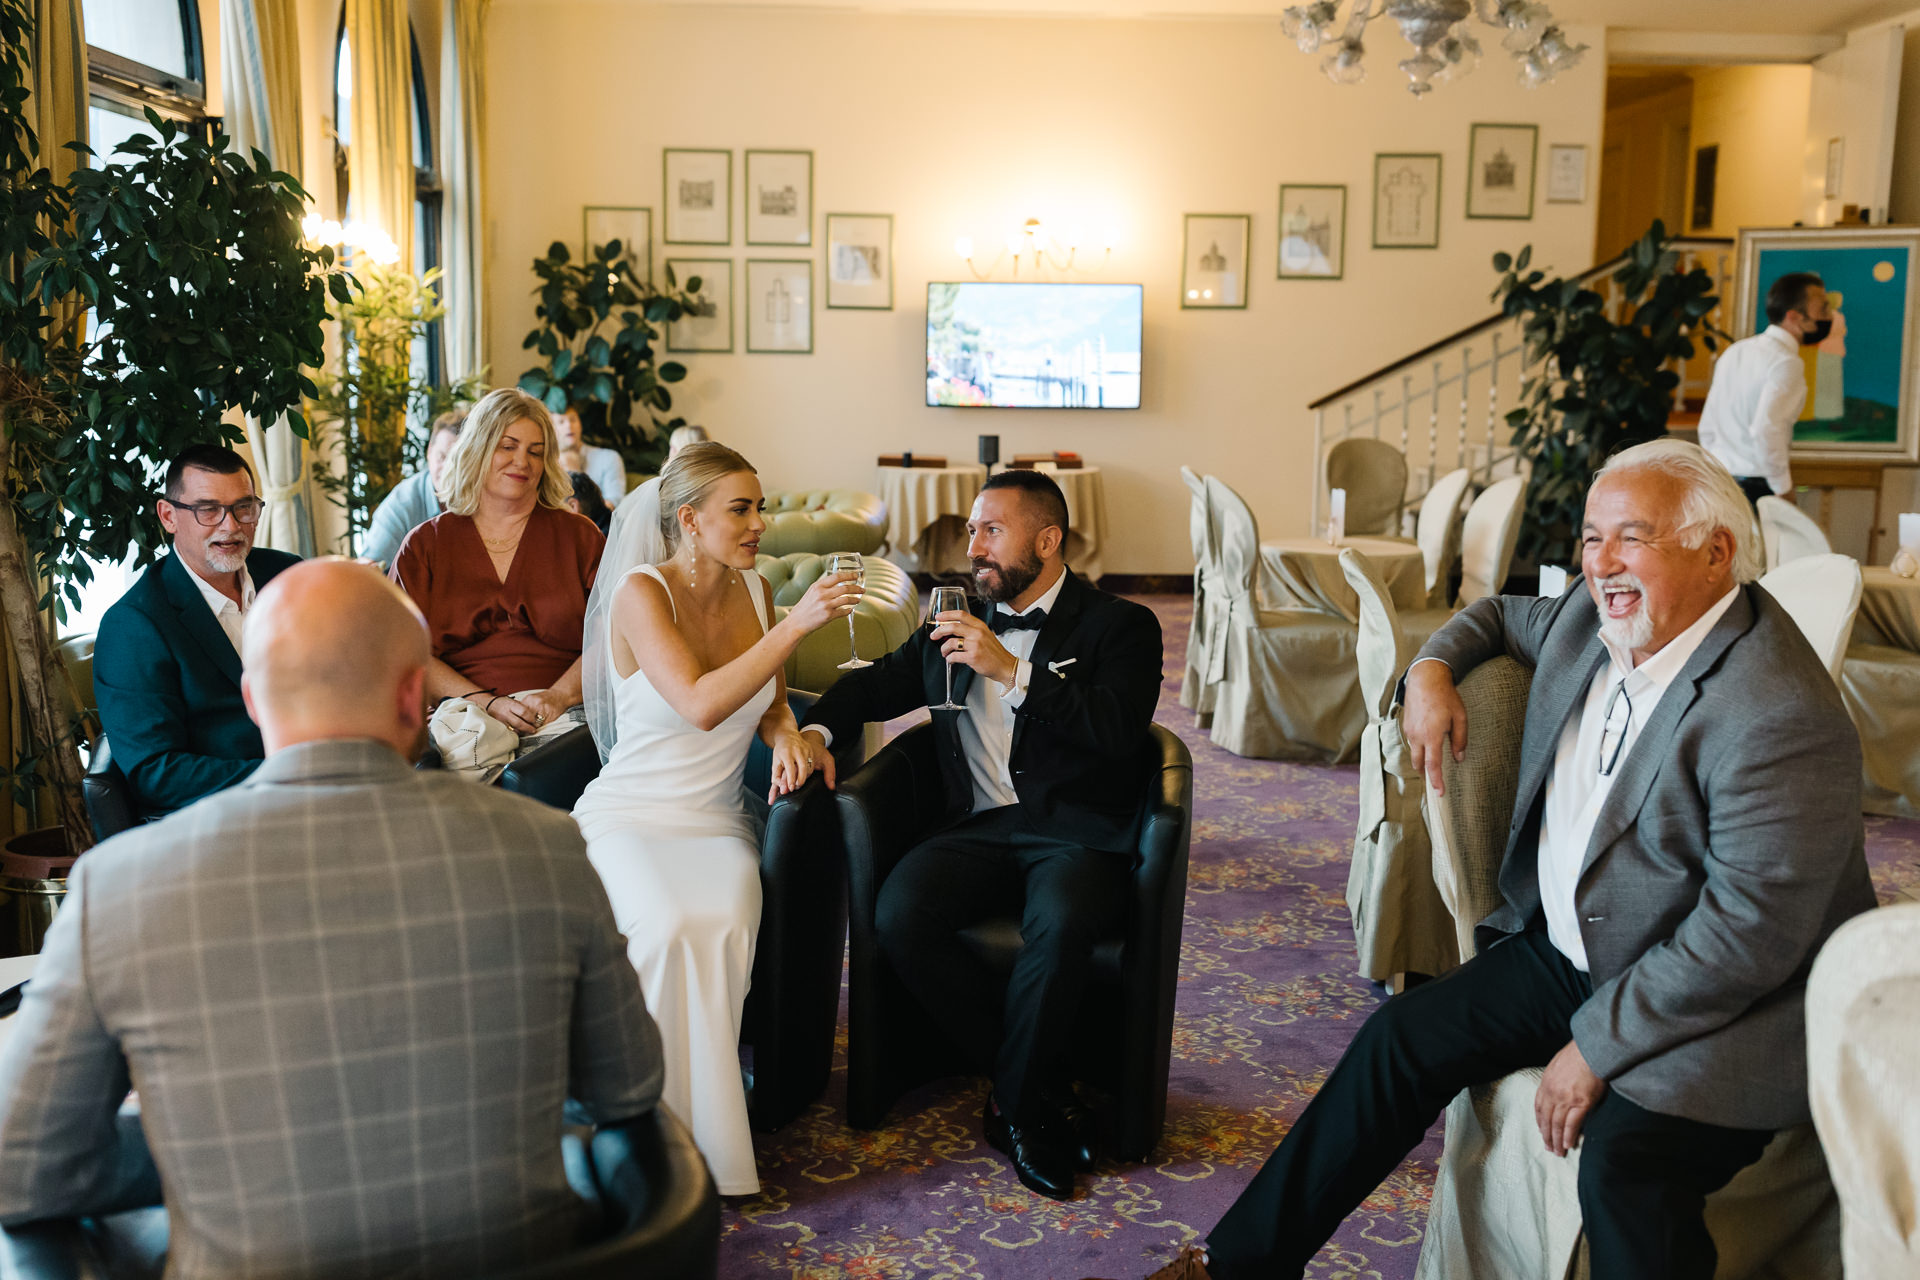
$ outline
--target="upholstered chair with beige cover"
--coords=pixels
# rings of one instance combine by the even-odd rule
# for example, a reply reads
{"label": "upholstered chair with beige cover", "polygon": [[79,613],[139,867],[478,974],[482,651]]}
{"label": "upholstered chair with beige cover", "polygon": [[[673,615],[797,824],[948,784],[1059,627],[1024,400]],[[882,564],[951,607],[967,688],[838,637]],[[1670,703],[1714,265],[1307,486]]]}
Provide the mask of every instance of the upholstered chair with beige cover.
{"label": "upholstered chair with beige cover", "polygon": [[1761,529],[1766,569],[1771,570],[1781,565],[1806,556],[1831,554],[1832,550],[1829,540],[1817,524],[1789,500],[1769,495],[1759,499],[1757,504],[1758,518]]}
{"label": "upholstered chair with beige cover", "polygon": [[1920,1269],[1920,1071],[1920,903],[1904,903],[1858,916],[1831,935],[1811,971],[1807,1000],[1809,1090],[1814,1120],[1825,1146],[1842,1209],[1842,1259],[1848,1280],[1910,1280]]}
{"label": "upholstered chair with beige cover", "polygon": [[1206,606],[1208,578],[1217,557],[1211,528],[1205,483],[1202,477],[1183,465],[1179,470],[1192,498],[1190,513],[1190,538],[1194,560],[1193,603],[1180,697],[1181,705],[1195,713],[1202,728],[1209,727],[1213,702],[1212,687],[1206,683],[1206,675],[1210,638],[1207,632],[1208,612]]}
{"label": "upholstered chair with beige cover", "polygon": [[1339,441],[1327,452],[1326,481],[1329,491],[1337,488],[1346,491],[1344,530],[1347,534],[1400,536],[1409,470],[1403,453],[1391,444],[1368,437]]}
{"label": "upholstered chair with beige cover", "polygon": [[1863,811],[1873,815],[1920,818],[1920,653],[1886,645],[1855,643],[1846,650],[1840,677],[1841,696],[1861,737],[1864,770]]}
{"label": "upholstered chair with beige cover", "polygon": [[[1577,1194],[1578,1149],[1563,1160],[1546,1151],[1536,1125],[1532,1105],[1543,1071],[1535,1067],[1460,1093],[1446,1110],[1446,1135],[1415,1280],[1584,1280],[1588,1275]],[[1499,904],[1498,870],[1512,819],[1531,672],[1504,656],[1476,667],[1458,685],[1468,716],[1469,747],[1462,762],[1442,750],[1445,796],[1424,790],[1436,885],[1451,914],[1463,959],[1474,955],[1473,927]],[[1812,1124],[1779,1133],[1759,1160],[1707,1201],[1706,1219],[1720,1256],[1715,1280],[1839,1280],[1839,1207]]]}
{"label": "upholstered chair with beige cover", "polygon": [[1858,562],[1848,556],[1830,553],[1796,558],[1766,572],[1758,582],[1787,610],[1838,684],[1842,668],[1862,594],[1862,576]]}
{"label": "upholstered chair with beige cover", "polygon": [[1361,695],[1369,719],[1360,744],[1359,816],[1346,895],[1353,922],[1361,976],[1385,983],[1404,973],[1437,975],[1457,965],[1458,953],[1452,920],[1433,882],[1433,857],[1421,808],[1425,785],[1412,763],[1395,696],[1399,680],[1417,649],[1401,631],[1389,590],[1370,561],[1357,550],[1347,549],[1340,554],[1341,569],[1359,597],[1358,671]]}
{"label": "upholstered chair with beige cover", "polygon": [[1211,741],[1236,754],[1256,758],[1341,762],[1355,758],[1367,719],[1356,680],[1357,625],[1340,616],[1311,609],[1265,609],[1260,602],[1277,594],[1263,579],[1270,571],[1261,554],[1257,521],[1243,498],[1215,476],[1205,478],[1212,532],[1216,540],[1218,573],[1208,574],[1208,662],[1205,678],[1214,696]]}
{"label": "upholstered chair with beige cover", "polygon": [[1464,467],[1442,476],[1434,482],[1421,502],[1416,524],[1416,541],[1421,550],[1425,566],[1429,608],[1437,609],[1449,606],[1451,567],[1459,553],[1461,506],[1470,486],[1471,473]]}
{"label": "upholstered chair with beige cover", "polygon": [[1499,593],[1509,571],[1518,541],[1527,480],[1524,476],[1511,476],[1493,483],[1474,500],[1465,517],[1462,534],[1462,581],[1457,604],[1464,607],[1483,597]]}

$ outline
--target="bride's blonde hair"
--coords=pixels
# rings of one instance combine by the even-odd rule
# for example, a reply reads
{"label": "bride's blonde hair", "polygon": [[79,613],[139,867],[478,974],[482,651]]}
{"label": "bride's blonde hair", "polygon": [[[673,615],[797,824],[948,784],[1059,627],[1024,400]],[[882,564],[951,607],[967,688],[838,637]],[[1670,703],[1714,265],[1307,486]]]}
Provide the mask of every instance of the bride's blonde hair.
{"label": "bride's blonde hair", "polygon": [[677,515],[684,506],[700,507],[716,484],[726,476],[742,472],[757,474],[756,469],[739,453],[719,442],[703,441],[687,446],[669,462],[661,474],[659,491],[661,534],[670,554],[678,553],[683,535]]}

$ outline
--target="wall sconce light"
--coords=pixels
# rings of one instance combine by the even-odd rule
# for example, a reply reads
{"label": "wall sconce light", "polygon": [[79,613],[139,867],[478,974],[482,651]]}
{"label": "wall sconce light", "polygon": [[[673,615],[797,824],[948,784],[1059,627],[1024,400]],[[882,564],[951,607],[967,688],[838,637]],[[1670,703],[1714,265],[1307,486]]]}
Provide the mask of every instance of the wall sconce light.
{"label": "wall sconce light", "polygon": [[1016,280],[1020,277],[1022,262],[1026,261],[1029,277],[1042,279],[1049,270],[1062,276],[1071,275],[1076,269],[1089,273],[1100,270],[1107,265],[1118,237],[1110,231],[1100,252],[1100,263],[1096,266],[1076,266],[1083,247],[1077,234],[1069,232],[1064,243],[1048,231],[1038,218],[1028,218],[1021,227],[1007,234],[1004,249],[984,270],[975,262],[975,243],[970,235],[956,238],[954,249],[977,280],[991,279],[1006,259],[1011,258],[1011,273]]}
{"label": "wall sconce light", "polygon": [[309,242],[346,250],[347,254],[362,253],[376,266],[393,266],[400,258],[399,247],[391,237],[376,227],[356,221],[343,223],[335,220],[321,218],[317,213],[309,213],[302,223],[303,234]]}

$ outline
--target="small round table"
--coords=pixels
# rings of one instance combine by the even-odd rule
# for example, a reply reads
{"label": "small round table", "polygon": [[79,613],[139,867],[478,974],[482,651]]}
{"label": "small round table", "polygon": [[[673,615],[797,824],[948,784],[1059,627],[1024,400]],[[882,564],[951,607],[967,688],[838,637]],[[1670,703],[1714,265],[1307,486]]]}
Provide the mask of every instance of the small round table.
{"label": "small round table", "polygon": [[1340,567],[1339,552],[1351,548],[1367,556],[1386,585],[1396,608],[1404,612],[1425,609],[1427,596],[1424,560],[1418,545],[1385,538],[1352,536],[1332,545],[1320,538],[1305,536],[1264,542],[1260,548],[1281,589],[1281,598],[1273,603],[1282,608],[1314,609],[1358,622],[1358,598]]}
{"label": "small round table", "polygon": [[1856,622],[1855,641],[1883,645],[1920,653],[1920,578],[1901,578],[1886,566],[1862,566],[1862,596]]}
{"label": "small round table", "polygon": [[[976,464],[957,464],[942,468],[878,467],[880,494],[888,509],[886,556],[910,572],[965,573],[967,567],[965,523],[987,477],[987,469]],[[1105,537],[1106,507],[1100,467],[1091,466],[1053,472],[1068,506],[1066,561],[1081,578],[1097,583],[1102,575],[1101,549]]]}

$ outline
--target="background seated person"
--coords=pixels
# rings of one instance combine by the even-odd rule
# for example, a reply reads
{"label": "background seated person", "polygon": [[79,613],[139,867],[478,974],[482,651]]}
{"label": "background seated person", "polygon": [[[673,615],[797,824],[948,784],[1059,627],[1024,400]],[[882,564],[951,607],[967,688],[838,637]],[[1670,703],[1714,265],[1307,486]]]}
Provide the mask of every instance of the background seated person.
{"label": "background seated person", "polygon": [[433,649],[426,682],[429,701],[463,696],[522,735],[535,733],[581,702],[580,652],[586,604],[605,541],[592,522],[567,510],[568,484],[565,472],[548,463],[559,455],[552,417],[541,403],[515,388],[493,390],[474,407],[449,459],[442,487],[447,510],[409,533],[390,573],[426,615]]}
{"label": "background seated person", "polygon": [[416,526],[439,515],[443,509],[437,495],[446,462],[462,429],[467,411],[464,407],[438,415],[431,427],[425,455],[426,468],[400,481],[374,511],[361,551],[361,557],[385,569],[391,562],[408,533]]}
{"label": "background seated person", "polygon": [[[334,557],[291,568],[261,595],[246,630],[246,697],[271,755],[253,779],[184,814],[105,841],[77,864],[0,1063],[0,1221],[10,1225],[121,1209],[157,1166],[170,1220],[168,1276],[471,1277],[514,1270],[577,1245],[598,1216],[569,1188],[562,1162],[563,1107],[571,1096],[598,1121],[628,1120],[654,1107],[662,1078],[661,1048],[604,893],[571,818],[534,801],[407,766],[421,740],[428,650],[422,620],[399,591],[367,566]],[[122,1138],[115,1114],[137,1079],[146,1150]]]}
{"label": "background seated person", "polygon": [[591,520],[604,536],[607,532],[612,512],[595,482],[583,472],[570,472],[568,476],[571,487],[571,494],[567,502],[568,509]]}
{"label": "background seated person", "polygon": [[247,463],[229,447],[211,444],[190,446],[170,463],[157,512],[172,541],[172,552],[150,567],[105,614],[95,640],[94,680],[100,718],[115,761],[129,781],[138,813],[144,818],[164,814],[241,781],[256,768],[264,754],[262,741],[241,700],[240,630],[258,589],[298,559],[293,555],[251,546],[262,508]]}
{"label": "background seated person", "polygon": [[553,424],[560,446],[559,457],[565,471],[580,471],[588,475],[600,489],[604,500],[610,504],[616,504],[626,491],[625,459],[615,450],[586,444],[582,438],[581,412],[579,406],[570,406],[566,411],[553,415]]}

